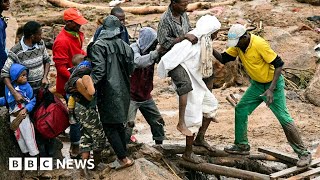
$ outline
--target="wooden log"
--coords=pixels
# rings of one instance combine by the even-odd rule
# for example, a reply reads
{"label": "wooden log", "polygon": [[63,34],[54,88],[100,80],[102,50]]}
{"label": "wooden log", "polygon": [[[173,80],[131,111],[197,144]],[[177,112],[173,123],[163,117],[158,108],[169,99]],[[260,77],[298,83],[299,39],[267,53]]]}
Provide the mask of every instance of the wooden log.
{"label": "wooden log", "polygon": [[226,100],[234,107],[236,107],[236,104],[229,95],[228,97],[227,95]]}
{"label": "wooden log", "polygon": [[256,160],[260,160],[275,161],[279,162],[281,161],[277,158],[271,155],[265,154],[252,154],[247,157],[250,159]]}
{"label": "wooden log", "polygon": [[[260,163],[253,159],[256,158],[262,160],[276,160],[276,158],[267,155],[263,156],[265,154],[252,155],[246,156],[229,154],[221,150],[216,150],[215,152],[209,151],[206,148],[194,146],[193,151],[194,153],[199,155],[210,156],[207,160],[209,162],[214,164],[238,168],[265,174],[270,174],[274,172],[275,172],[275,170]],[[170,158],[170,160],[175,162],[177,163],[182,159],[175,155],[178,154],[183,154],[185,150],[185,146],[181,145],[154,145],[156,146],[152,146],[161,152],[162,152],[164,156]],[[175,159],[171,158],[173,157],[178,157]]]}
{"label": "wooden log", "polygon": [[271,168],[266,166],[255,160],[249,159],[246,157],[241,156],[243,157],[237,156],[239,157],[213,157],[209,158],[209,162],[213,164],[227,166],[254,172],[265,174],[270,174],[276,171]]}
{"label": "wooden log", "polygon": [[237,103],[238,105],[239,100],[232,94],[230,94],[231,99],[232,98],[236,105]]}
{"label": "wooden log", "polygon": [[237,178],[244,179],[256,180],[258,179],[267,180],[271,178],[268,175],[252,172],[238,169],[229,167],[226,167],[218,165],[207,163],[196,164],[180,160],[179,163],[181,166],[187,168],[187,169],[191,169],[196,171],[200,171],[207,174],[221,175],[224,176]]}
{"label": "wooden log", "polygon": [[[217,149],[216,148],[214,152],[212,151],[210,151],[203,147],[197,146],[193,146],[193,151],[195,154],[202,155],[207,155],[213,157],[234,157],[237,159],[241,159],[246,158],[254,160],[261,160],[274,161],[280,162],[282,161],[272,155],[262,154],[253,154],[245,156],[241,155],[235,155],[227,153],[225,151]],[[163,145],[154,145],[153,147],[162,152],[165,154],[183,154],[185,150],[185,146],[184,145],[176,144],[167,144]]]}
{"label": "wooden log", "polygon": [[261,152],[271,155],[277,158],[283,162],[284,163],[289,163],[293,165],[295,165],[297,163],[298,159],[286,153],[281,152],[276,150],[263,148],[258,148],[258,151]]}
{"label": "wooden log", "polygon": [[317,160],[313,160],[309,166],[305,167],[299,167],[295,166],[278,172],[274,173],[270,175],[271,179],[275,179],[286,176],[287,175],[295,173],[301,172],[309,168],[310,167],[320,163],[320,159],[315,159]]}
{"label": "wooden log", "polygon": [[[56,6],[65,8],[74,7],[80,9],[89,8],[93,8],[104,11],[105,12],[110,12],[112,8],[112,7],[94,5],[90,4],[83,4],[72,2],[68,0],[46,0],[50,3]],[[162,13],[166,11],[168,7],[169,6],[141,6],[137,7],[122,7],[122,8],[125,12],[129,12],[129,13],[141,15],[158,13]],[[193,11],[197,9],[210,8],[218,6],[231,5],[235,4],[236,0],[228,0],[228,1],[213,3],[215,2],[202,2],[190,3],[187,7],[187,11]]]}
{"label": "wooden log", "polygon": [[[154,147],[164,154],[183,154],[185,150],[185,146],[184,145],[176,144],[167,144],[163,145],[156,145],[152,147]],[[215,149],[215,151],[209,151],[205,148],[200,146],[193,146],[193,151],[195,154],[202,155],[206,155],[216,157],[225,157],[230,155],[231,154],[224,152],[226,151]]]}
{"label": "wooden log", "polygon": [[[209,156],[212,157],[208,159],[209,162],[214,164],[221,165],[243,169],[244,169],[261,173],[266,174],[270,174],[274,172],[275,172],[275,170],[271,168],[267,167],[260,163],[255,160],[260,160],[279,161],[278,159],[270,155],[262,154],[255,154],[246,156],[240,155],[236,155],[227,153],[221,150],[216,149],[214,152],[210,151],[205,148],[196,146],[193,146],[193,152],[196,154],[205,156]],[[156,145],[152,147],[154,147],[161,152],[166,156],[170,155],[183,154],[185,150],[185,146],[184,145],[176,144],[173,144],[169,145]]]}
{"label": "wooden log", "polygon": [[320,167],[313,169],[297,175],[291,177],[286,180],[299,180],[307,178],[316,174],[319,174],[320,172]]}

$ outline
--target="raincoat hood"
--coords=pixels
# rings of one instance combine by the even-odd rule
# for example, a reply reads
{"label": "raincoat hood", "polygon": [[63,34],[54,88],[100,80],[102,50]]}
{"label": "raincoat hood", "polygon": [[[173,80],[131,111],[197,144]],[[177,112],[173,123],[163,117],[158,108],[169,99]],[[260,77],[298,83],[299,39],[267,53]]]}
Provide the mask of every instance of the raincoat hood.
{"label": "raincoat hood", "polygon": [[27,70],[28,73],[28,71],[26,67],[20,64],[12,64],[11,68],[10,69],[10,74],[11,82],[16,81],[20,75],[24,70]]}
{"label": "raincoat hood", "polygon": [[144,27],[140,29],[139,34],[139,39],[137,41],[138,46],[142,53],[145,53],[155,41],[156,39],[157,41],[157,35],[156,31],[152,28],[148,27]]}
{"label": "raincoat hood", "polygon": [[110,15],[104,20],[103,27],[103,29],[100,34],[99,37],[106,38],[112,38],[120,34],[121,33],[120,28],[122,26],[120,21],[116,16]]}
{"label": "raincoat hood", "polygon": [[197,38],[199,38],[204,35],[210,35],[215,32],[221,28],[221,24],[218,19],[214,16],[208,15],[204,15],[206,16],[203,16],[198,20],[196,24],[196,28],[189,32],[190,34],[194,34]]}

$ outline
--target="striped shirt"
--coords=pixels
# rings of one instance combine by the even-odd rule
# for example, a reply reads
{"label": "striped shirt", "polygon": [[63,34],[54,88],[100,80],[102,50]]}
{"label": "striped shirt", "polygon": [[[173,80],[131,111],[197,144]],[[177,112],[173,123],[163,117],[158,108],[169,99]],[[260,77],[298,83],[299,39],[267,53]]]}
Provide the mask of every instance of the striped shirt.
{"label": "striped shirt", "polygon": [[33,90],[37,90],[41,87],[41,83],[44,75],[44,68],[46,63],[50,63],[51,60],[46,49],[45,45],[43,40],[42,40],[37,44],[32,47],[28,47],[28,46],[24,44],[23,37],[20,42],[14,45],[9,52],[8,57],[2,70],[1,71],[1,78],[10,78],[10,73],[9,75],[11,65],[14,63],[18,63],[24,65],[28,70],[28,81],[31,86]]}
{"label": "striped shirt", "polygon": [[182,37],[191,30],[189,19],[186,13],[184,13],[180,16],[181,20],[181,23],[174,19],[170,5],[167,10],[162,16],[159,23],[157,32],[159,44],[163,46],[164,48],[169,49],[174,45],[174,39],[180,37]]}

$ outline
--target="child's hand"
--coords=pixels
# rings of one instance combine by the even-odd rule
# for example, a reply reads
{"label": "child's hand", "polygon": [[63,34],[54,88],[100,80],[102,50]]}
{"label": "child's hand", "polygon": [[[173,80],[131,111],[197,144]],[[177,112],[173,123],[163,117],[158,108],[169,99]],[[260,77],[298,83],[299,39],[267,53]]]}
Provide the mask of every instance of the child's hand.
{"label": "child's hand", "polygon": [[78,92],[78,90],[76,88],[72,87],[70,87],[69,90],[71,93]]}
{"label": "child's hand", "polygon": [[18,118],[22,117],[23,120],[27,115],[27,111],[24,107],[22,110],[21,109],[17,117],[17,118],[20,117]]}

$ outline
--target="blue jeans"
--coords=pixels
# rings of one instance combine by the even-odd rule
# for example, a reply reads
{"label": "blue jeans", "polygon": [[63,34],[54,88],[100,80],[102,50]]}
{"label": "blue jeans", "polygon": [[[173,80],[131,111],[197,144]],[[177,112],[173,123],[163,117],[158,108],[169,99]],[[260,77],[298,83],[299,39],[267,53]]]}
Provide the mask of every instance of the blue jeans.
{"label": "blue jeans", "polygon": [[[131,100],[130,103],[128,115],[128,122],[134,122],[136,116],[138,108],[150,126],[153,137],[153,140],[161,141],[165,139],[164,126],[164,121],[153,99],[152,98],[150,99],[142,102],[138,102]],[[131,137],[133,129],[127,126],[126,129],[126,135],[128,139]]]}
{"label": "blue jeans", "polygon": [[76,145],[80,144],[81,133],[80,128],[81,130],[81,126],[79,122],[75,123],[77,124],[71,124],[70,127],[70,133],[69,131],[70,140],[71,144],[75,144]]}

